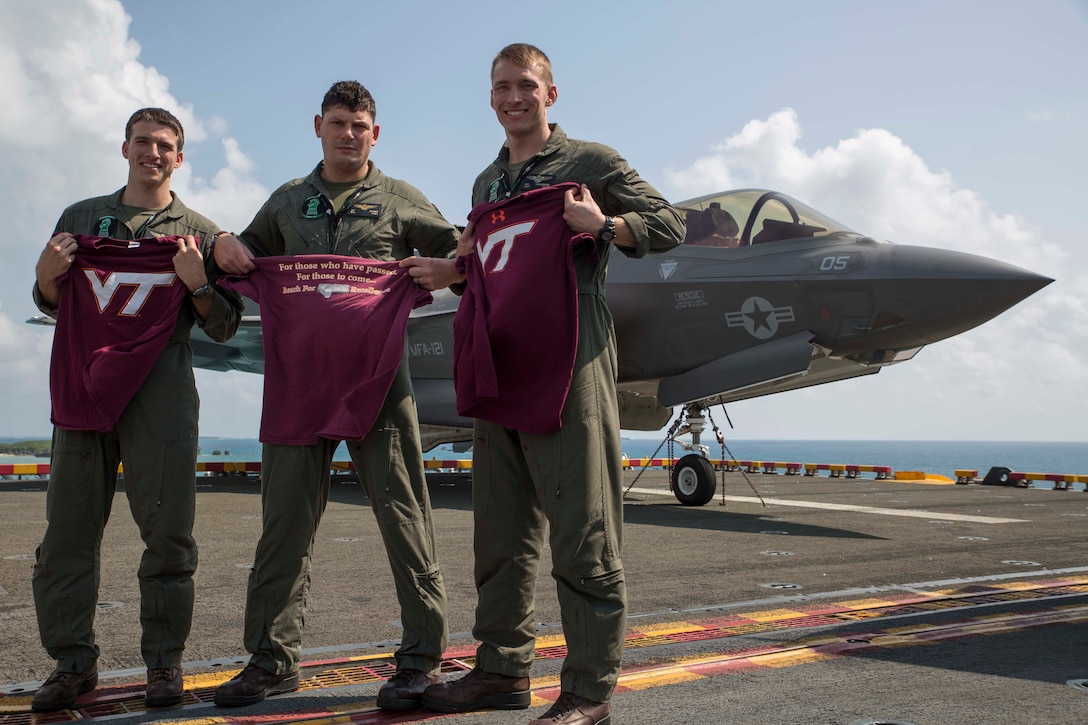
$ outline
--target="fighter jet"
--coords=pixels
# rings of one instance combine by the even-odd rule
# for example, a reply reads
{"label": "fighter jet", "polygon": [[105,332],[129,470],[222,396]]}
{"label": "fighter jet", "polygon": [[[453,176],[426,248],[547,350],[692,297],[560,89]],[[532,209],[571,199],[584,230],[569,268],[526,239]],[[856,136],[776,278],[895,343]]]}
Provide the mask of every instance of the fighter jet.
{"label": "fighter jet", "polygon": [[[632,261],[619,253],[611,255],[606,292],[617,335],[622,428],[629,430],[661,430],[680,406],[683,425],[674,426],[673,435],[689,452],[673,468],[673,491],[682,503],[701,506],[712,498],[717,487],[707,448],[699,442],[709,406],[861,376],[913,358],[923,347],[981,325],[1050,283],[1051,279],[994,259],[948,250],[877,241],[840,224],[799,201],[776,191],[745,189],[709,195],[676,204],[686,214],[687,234],[684,244],[666,253]],[[425,446],[471,439],[471,421],[457,415],[453,383],[453,320],[459,297],[440,291],[432,304],[414,311],[409,323],[408,350]],[[209,369],[263,372],[260,316],[249,315],[232,342],[218,345],[194,329],[192,343],[196,365]],[[691,444],[678,439],[691,435]]]}

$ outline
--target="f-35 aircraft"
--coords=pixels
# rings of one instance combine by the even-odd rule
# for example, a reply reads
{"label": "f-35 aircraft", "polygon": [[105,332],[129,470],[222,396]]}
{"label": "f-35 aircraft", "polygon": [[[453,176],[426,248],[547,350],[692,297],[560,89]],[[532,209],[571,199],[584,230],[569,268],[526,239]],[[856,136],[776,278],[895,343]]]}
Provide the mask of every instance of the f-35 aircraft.
{"label": "f-35 aircraft", "polygon": [[[692,443],[680,443],[689,451],[673,468],[674,492],[683,504],[702,505],[713,497],[716,485],[706,446],[699,444],[708,406],[876,373],[887,366],[909,360],[925,346],[983,324],[1054,280],[989,258],[942,249],[897,245],[861,235],[794,199],[774,191],[747,189],[708,195],[676,205],[686,213],[687,235],[684,244],[666,253],[634,261],[620,254],[611,254],[606,293],[617,331],[622,427],[628,430],[659,430],[670,421],[673,406],[681,406],[687,421],[674,435],[691,435]],[[471,422],[455,413],[452,321],[460,298],[440,291],[431,305],[416,310],[410,318],[408,348],[425,447],[471,439]],[[192,345],[198,367],[262,373],[263,359],[259,316],[247,316],[233,341],[218,345],[194,329]]]}

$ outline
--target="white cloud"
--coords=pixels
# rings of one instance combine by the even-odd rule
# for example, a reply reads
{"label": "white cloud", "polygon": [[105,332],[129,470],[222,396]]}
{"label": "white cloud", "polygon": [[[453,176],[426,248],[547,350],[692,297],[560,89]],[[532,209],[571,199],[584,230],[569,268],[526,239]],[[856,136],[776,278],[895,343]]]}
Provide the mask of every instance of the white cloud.
{"label": "white cloud", "polygon": [[1026,117],[1030,122],[1045,123],[1051,123],[1059,121],[1067,121],[1067,118],[1052,110],[1048,109],[1040,109],[1026,113]]}
{"label": "white cloud", "polygon": [[[168,78],[140,62],[140,45],[129,36],[130,19],[117,0],[9,0],[0,4],[0,87],[5,88],[0,113],[0,216],[6,226],[0,245],[5,264],[0,266],[0,358],[5,374],[0,380],[0,434],[40,433],[49,431],[48,366],[52,335],[48,329],[24,324],[26,319],[37,314],[30,297],[35,263],[64,207],[80,199],[111,193],[125,184],[127,166],[120,152],[125,123],[134,110],[147,106],[167,107],[178,116],[186,130],[186,150],[210,138],[203,122],[192,107],[170,94]],[[220,137],[226,130],[220,118],[209,122],[225,149],[226,167],[217,170],[197,169],[187,161],[177,172],[173,186],[186,203],[229,228],[242,227],[269,192],[253,179],[253,165],[233,139]]]}
{"label": "white cloud", "polygon": [[215,221],[223,228],[228,230],[241,231],[268,197],[270,191],[251,176],[256,168],[251,159],[241,150],[236,140],[228,137],[221,140],[227,165],[215,172],[210,181],[197,184],[186,184],[177,187],[191,206]]}
{"label": "white cloud", "polygon": [[228,437],[258,437],[261,414],[264,376],[234,371],[225,373],[197,369],[196,378],[201,401],[201,435]]}
{"label": "white cloud", "polygon": [[976,192],[957,187],[948,171],[934,171],[903,141],[884,129],[863,129],[831,146],[810,152],[801,147],[801,125],[795,112],[787,108],[763,120],[753,120],[689,167],[669,173],[670,185],[689,198],[725,188],[764,187],[791,194],[862,233],[900,243],[955,249],[1000,259],[1055,278],[1059,281],[981,327],[923,350],[915,360],[892,367],[875,376],[734,404],[739,438],[925,438],[1022,440],[1033,439],[1084,440],[1088,425],[1074,402],[1088,398],[1088,280],[1066,274],[1067,252],[1044,238],[1023,219],[993,210]]}
{"label": "white cloud", "polygon": [[[1056,283],[982,327],[924,350],[917,359],[870,377],[739,403],[730,409],[739,437],[818,438],[1087,439],[1088,424],[1074,405],[1088,395],[1088,278],[1068,276],[1069,252],[1041,236],[1027,220],[994,209],[976,192],[956,186],[952,172],[931,169],[908,144],[885,129],[861,129],[832,145],[811,152],[803,147],[800,118],[789,109],[749,123],[687,168],[669,175],[676,198],[743,186],[769,187],[796,196],[856,230],[895,242],[958,249],[1004,260],[1058,278]],[[0,218],[7,224],[0,245],[5,264],[0,266],[0,435],[48,432],[47,374],[51,333],[23,322],[36,313],[30,299],[34,265],[63,207],[81,198],[109,193],[123,185],[127,167],[120,154],[124,122],[135,108],[155,104],[175,111],[187,129],[187,151],[197,144],[217,144],[224,160],[222,168],[199,168],[188,156],[173,185],[186,202],[228,229],[242,229],[270,191],[255,180],[254,165],[221,119],[172,96],[168,78],[140,61],[140,46],[129,35],[130,20],[117,0],[7,0],[0,4],[0,83],[6,96],[0,110]],[[256,435],[261,381],[257,375],[198,373],[203,402],[202,431],[209,435]]]}
{"label": "white cloud", "polygon": [[771,188],[793,195],[854,229],[878,238],[898,243],[940,247],[986,255],[1046,273],[1043,264],[1059,268],[1064,254],[1059,247],[1037,238],[1021,218],[995,213],[973,190],[956,188],[948,171],[934,171],[898,137],[883,129],[865,129],[833,146],[808,153],[800,146],[801,126],[794,110],[785,108],[766,119],[749,121],[740,132],[715,147],[713,156],[696,161],[690,168],[668,174],[671,185],[692,196],[719,189],[751,186]]}

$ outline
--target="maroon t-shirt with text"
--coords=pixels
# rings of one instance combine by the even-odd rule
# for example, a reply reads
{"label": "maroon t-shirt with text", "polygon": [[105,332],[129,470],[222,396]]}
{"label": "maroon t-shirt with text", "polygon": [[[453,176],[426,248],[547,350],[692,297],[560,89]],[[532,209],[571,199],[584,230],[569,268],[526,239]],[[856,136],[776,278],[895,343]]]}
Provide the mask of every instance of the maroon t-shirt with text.
{"label": "maroon t-shirt with text", "polygon": [[466,275],[467,286],[454,319],[454,378],[458,413],[528,433],[545,434],[561,428],[561,413],[572,378],[578,340],[578,286],[571,252],[576,243],[595,243],[591,235],[573,233],[563,219],[565,190],[579,188],[577,184],[565,183],[525,192],[513,198],[477,205],[468,216],[475,225],[475,251],[458,259],[458,265]]}
{"label": "maroon t-shirt with text", "polygon": [[129,241],[75,234],[77,245],[72,266],[58,281],[60,292],[50,371],[51,419],[56,428],[110,432],[158,359],[178,323],[178,313],[188,290],[175,273],[173,259],[178,252],[177,237],[167,236]]}
{"label": "maroon t-shirt with text", "polygon": [[418,286],[396,262],[383,262],[342,255],[305,255],[254,258],[257,269],[247,275],[220,278],[219,285],[250,297],[260,303],[264,353],[264,393],[260,441],[288,445],[312,445],[320,437],[335,440],[362,440],[374,424],[404,354],[407,323],[411,309],[430,303],[432,295]]}

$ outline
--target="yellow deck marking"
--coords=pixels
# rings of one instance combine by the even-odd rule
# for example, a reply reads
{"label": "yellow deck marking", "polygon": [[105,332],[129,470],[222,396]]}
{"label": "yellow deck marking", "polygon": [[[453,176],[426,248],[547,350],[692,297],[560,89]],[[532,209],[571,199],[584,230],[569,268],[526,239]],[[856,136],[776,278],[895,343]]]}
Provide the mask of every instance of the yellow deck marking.
{"label": "yellow deck marking", "polygon": [[707,628],[700,625],[689,622],[674,622],[676,623],[652,624],[636,628],[641,634],[649,636],[661,636],[694,631],[701,631]]}
{"label": "yellow deck marking", "polygon": [[810,614],[790,609],[778,609],[776,610],[771,610],[748,612],[744,614],[745,619],[748,619],[761,622],[768,622],[811,616]]}

